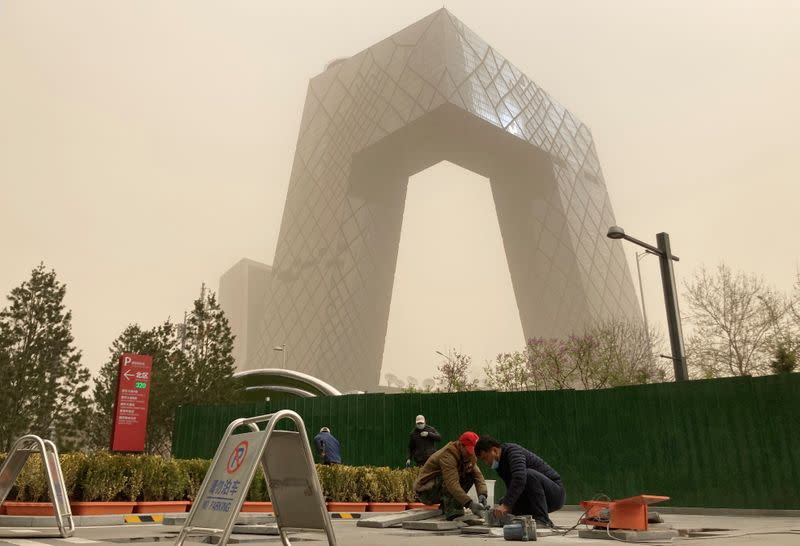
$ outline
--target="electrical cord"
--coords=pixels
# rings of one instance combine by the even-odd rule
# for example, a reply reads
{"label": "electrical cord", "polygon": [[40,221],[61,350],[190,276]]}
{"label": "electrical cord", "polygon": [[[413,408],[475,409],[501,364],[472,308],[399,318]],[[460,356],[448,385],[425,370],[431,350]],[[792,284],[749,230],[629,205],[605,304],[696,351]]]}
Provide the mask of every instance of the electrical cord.
{"label": "electrical cord", "polygon": [[568,529],[562,532],[561,533],[562,528],[560,527],[556,527],[556,529],[560,532],[561,536],[564,536],[573,531],[582,523],[584,517],[588,514],[588,510],[586,510],[579,516],[578,520],[575,525],[574,525]]}
{"label": "electrical cord", "polygon": [[[561,533],[561,536],[565,536],[569,533],[575,530],[581,523],[588,513],[589,509],[587,508],[581,515],[575,525],[566,530]],[[604,494],[600,493],[592,497],[592,501],[600,500],[604,500],[611,501],[610,497]],[[562,528],[558,527],[557,528],[560,532]]]}

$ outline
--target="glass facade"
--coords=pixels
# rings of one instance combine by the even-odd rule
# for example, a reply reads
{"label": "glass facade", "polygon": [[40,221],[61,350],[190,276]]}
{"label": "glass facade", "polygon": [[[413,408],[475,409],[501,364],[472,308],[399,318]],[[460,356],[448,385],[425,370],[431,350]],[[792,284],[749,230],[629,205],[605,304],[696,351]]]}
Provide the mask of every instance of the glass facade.
{"label": "glass facade", "polygon": [[592,321],[611,316],[641,318],[630,274],[622,249],[604,236],[608,227],[616,223],[589,129],[444,8],[350,58],[336,62],[310,81],[306,100],[263,319],[256,327],[262,334],[249,345],[242,369],[283,366],[282,355],[272,349],[285,343],[288,353],[287,367],[319,377],[343,391],[371,388],[378,384],[387,325],[408,177],[445,159],[489,178],[524,332],[527,337],[560,337],[579,331]]}

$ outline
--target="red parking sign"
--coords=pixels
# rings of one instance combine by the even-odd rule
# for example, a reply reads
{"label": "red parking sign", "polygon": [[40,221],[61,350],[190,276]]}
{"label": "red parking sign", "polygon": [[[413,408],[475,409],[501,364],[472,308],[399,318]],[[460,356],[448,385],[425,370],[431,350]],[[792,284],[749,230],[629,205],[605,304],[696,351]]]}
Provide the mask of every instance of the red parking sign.
{"label": "red parking sign", "polygon": [[152,369],[152,356],[125,353],[120,356],[119,365],[118,385],[111,439],[111,451],[144,451],[149,397]]}

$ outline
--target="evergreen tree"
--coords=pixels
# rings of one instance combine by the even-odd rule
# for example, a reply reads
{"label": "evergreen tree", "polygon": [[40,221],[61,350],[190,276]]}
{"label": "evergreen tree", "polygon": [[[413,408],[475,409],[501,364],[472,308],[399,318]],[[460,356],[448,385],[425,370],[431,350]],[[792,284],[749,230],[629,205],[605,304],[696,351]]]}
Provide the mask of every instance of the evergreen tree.
{"label": "evergreen tree", "polygon": [[785,373],[790,373],[795,370],[797,363],[796,353],[788,348],[784,345],[779,345],[775,352],[774,359],[770,363],[771,370],[774,374]]}
{"label": "evergreen tree", "polygon": [[200,297],[193,303],[193,309],[184,323],[180,337],[181,362],[176,362],[177,368],[175,378],[180,382],[181,404],[202,404],[229,403],[234,400],[238,383],[231,377],[235,370],[235,363],[232,353],[234,339],[228,321],[218,303],[215,295],[202,285]]}
{"label": "evergreen tree", "polygon": [[90,408],[87,396],[89,372],[81,363],[81,353],[74,347],[71,329],[71,312],[64,308],[63,300],[66,292],[66,285],[58,281],[54,270],[47,271],[43,263],[32,270],[30,279],[13,289],[8,297],[9,305],[0,311],[0,414],[0,450],[8,450],[17,437],[30,433],[54,439],[62,450],[74,449],[82,445]]}

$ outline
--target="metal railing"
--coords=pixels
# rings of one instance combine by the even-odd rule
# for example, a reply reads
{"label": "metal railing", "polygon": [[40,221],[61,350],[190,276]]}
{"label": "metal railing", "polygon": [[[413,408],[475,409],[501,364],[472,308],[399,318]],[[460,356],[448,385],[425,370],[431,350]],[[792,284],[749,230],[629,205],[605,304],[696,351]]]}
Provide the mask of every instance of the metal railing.
{"label": "metal railing", "polygon": [[0,469],[0,504],[4,501],[31,454],[37,452],[41,454],[44,471],[54,509],[55,518],[60,534],[63,538],[70,538],[75,531],[75,526],[68,498],[65,491],[63,475],[56,446],[52,441],[43,439],[35,435],[25,435],[17,440],[13,445],[6,459]]}

